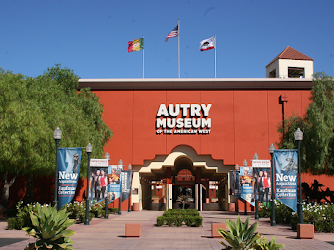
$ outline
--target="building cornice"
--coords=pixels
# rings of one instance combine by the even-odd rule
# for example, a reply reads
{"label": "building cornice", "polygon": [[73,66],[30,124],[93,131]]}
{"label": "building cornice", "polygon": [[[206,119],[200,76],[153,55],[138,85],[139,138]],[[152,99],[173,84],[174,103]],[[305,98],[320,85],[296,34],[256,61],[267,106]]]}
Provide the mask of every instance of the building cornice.
{"label": "building cornice", "polygon": [[133,79],[127,78],[129,79],[80,79],[78,89],[89,87],[92,90],[171,90],[310,90],[314,85],[312,79],[300,78],[283,78],[285,79],[277,78],[145,78]]}

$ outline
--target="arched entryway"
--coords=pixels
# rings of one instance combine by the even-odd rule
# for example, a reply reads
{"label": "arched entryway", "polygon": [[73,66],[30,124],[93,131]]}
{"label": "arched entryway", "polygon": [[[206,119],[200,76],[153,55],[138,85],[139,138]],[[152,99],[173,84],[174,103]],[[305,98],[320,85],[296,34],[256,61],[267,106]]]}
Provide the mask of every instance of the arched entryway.
{"label": "arched entryway", "polygon": [[192,160],[187,157],[182,156],[176,159],[174,166],[174,172],[177,173],[173,176],[172,187],[172,199],[173,205],[171,206],[175,209],[179,208],[186,209],[195,209],[195,199],[196,201],[195,192],[195,177],[193,172],[192,174],[193,164]]}
{"label": "arched entryway", "polygon": [[179,195],[186,189],[189,191],[187,205],[188,208],[195,208],[199,210],[227,210],[229,201],[228,190],[228,172],[234,168],[234,166],[224,165],[223,160],[215,160],[209,155],[198,155],[194,149],[185,145],[180,145],[172,150],[171,154],[164,156],[160,155],[155,157],[155,159],[144,162],[144,166],[134,166],[135,171],[134,176],[133,188],[138,187],[138,195],[133,195],[133,202],[139,201],[141,209],[165,210],[171,208],[176,208],[180,207],[180,202]]}

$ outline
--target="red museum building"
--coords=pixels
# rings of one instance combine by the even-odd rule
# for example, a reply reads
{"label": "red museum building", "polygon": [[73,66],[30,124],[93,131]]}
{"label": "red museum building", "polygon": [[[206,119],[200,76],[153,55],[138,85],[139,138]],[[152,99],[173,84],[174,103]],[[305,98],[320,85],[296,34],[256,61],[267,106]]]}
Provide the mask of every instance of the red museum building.
{"label": "red museum building", "polygon": [[[242,165],[245,159],[251,167],[253,156],[256,152],[260,159],[270,159],[269,145],[279,142],[278,124],[282,121],[282,102],[286,118],[293,113],[304,115],[308,106],[312,86],[313,60],[309,57],[288,46],[284,51],[266,66],[268,78],[236,79],[227,79],[223,78],[203,79],[180,78],[174,79],[79,79],[79,88],[88,87],[99,97],[104,107],[104,119],[113,132],[113,137],[104,151],[110,154],[110,164],[116,164],[121,158],[125,166],[132,165],[133,179],[131,203],[134,209],[165,209],[179,207],[180,195],[185,192],[189,199],[188,206],[202,210],[229,210],[229,204],[234,202],[234,198],[229,194],[230,171],[235,169],[236,164]],[[326,185],[330,185],[329,179],[322,176],[313,176],[303,173],[302,182],[312,183],[314,178]]]}

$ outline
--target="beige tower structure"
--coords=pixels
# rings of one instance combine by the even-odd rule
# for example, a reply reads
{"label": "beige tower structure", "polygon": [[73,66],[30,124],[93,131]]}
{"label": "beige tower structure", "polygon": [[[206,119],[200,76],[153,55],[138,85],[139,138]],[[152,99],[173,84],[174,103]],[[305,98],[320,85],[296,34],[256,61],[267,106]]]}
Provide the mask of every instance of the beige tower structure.
{"label": "beige tower structure", "polygon": [[274,59],[266,66],[266,77],[269,78],[312,78],[313,74],[313,59],[298,51],[288,46]]}

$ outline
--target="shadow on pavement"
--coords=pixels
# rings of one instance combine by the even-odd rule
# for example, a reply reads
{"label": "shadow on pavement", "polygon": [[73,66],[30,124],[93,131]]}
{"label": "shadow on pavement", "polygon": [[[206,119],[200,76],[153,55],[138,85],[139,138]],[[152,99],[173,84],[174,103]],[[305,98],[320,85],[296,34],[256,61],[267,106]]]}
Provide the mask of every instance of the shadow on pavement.
{"label": "shadow on pavement", "polygon": [[12,244],[22,241],[27,240],[27,238],[0,238],[0,247],[6,246]]}

